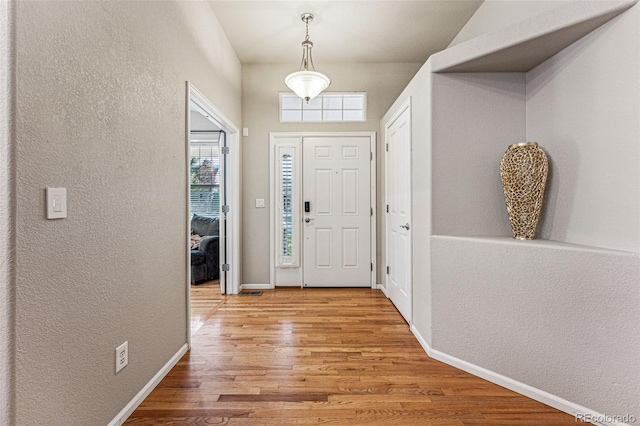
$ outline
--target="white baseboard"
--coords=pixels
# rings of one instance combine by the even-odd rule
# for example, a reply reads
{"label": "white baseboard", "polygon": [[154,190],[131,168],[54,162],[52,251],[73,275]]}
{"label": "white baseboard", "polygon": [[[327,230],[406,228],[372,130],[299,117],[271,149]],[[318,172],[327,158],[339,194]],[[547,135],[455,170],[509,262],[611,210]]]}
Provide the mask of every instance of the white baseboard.
{"label": "white baseboard", "polygon": [[121,426],[135,410],[156,387],[160,382],[177,363],[188,350],[188,345],[184,344],[172,357],[137,394],[116,416],[107,426]]}
{"label": "white baseboard", "polygon": [[380,283],[377,283],[375,288],[376,288],[382,291],[383,294],[388,298],[389,298],[386,287]]}
{"label": "white baseboard", "polygon": [[603,421],[590,420],[583,423],[590,423],[598,425],[615,426],[631,426],[625,423],[608,421],[604,421],[608,416],[602,414],[566,400],[562,398],[505,376],[431,348],[413,324],[410,329],[418,341],[430,357],[506,388],[540,402],[562,411],[575,417],[577,423],[582,423],[576,416],[581,415],[583,419],[587,418],[594,419],[603,419]]}
{"label": "white baseboard", "polygon": [[243,290],[271,290],[274,288],[269,284],[261,284],[257,283],[259,284],[241,284],[240,287],[240,292]]}

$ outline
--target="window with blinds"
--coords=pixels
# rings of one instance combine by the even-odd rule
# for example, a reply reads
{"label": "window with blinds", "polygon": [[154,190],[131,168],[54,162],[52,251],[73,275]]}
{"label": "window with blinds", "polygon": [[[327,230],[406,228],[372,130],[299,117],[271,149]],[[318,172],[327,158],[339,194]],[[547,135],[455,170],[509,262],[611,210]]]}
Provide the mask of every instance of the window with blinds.
{"label": "window with blinds", "polygon": [[203,138],[200,135],[199,139],[210,139],[205,141],[191,142],[190,147],[190,197],[191,213],[214,218],[219,217],[220,207],[220,154],[219,149],[218,136]]}
{"label": "window with blinds", "polygon": [[293,253],[292,239],[293,235],[293,212],[292,208],[293,198],[293,180],[292,171],[293,163],[291,154],[283,154],[281,162],[282,171],[281,175],[282,183],[281,181],[282,218],[282,244],[281,248],[283,257],[291,257]]}
{"label": "window with blinds", "polygon": [[287,144],[276,146],[275,151],[274,197],[275,230],[274,239],[276,257],[276,267],[283,268],[298,267],[300,260],[300,230],[301,222],[300,199],[301,183],[300,151],[298,147]]}

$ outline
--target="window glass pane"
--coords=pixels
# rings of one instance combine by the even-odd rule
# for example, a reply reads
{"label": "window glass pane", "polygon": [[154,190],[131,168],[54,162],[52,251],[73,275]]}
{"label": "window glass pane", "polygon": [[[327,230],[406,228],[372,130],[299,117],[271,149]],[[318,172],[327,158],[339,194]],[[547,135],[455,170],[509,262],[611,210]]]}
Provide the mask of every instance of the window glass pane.
{"label": "window glass pane", "polygon": [[[366,94],[357,92],[347,92],[343,93],[333,92],[330,92],[321,94],[307,103],[294,94],[280,94],[281,100],[281,122],[315,122],[364,121],[366,114]],[[352,111],[347,114],[346,111]]]}
{"label": "window glass pane", "polygon": [[323,111],[323,121],[343,121],[342,112],[342,110],[327,110]]}
{"label": "window glass pane", "polygon": [[219,171],[220,169],[220,159],[218,147],[218,140],[221,135],[217,132],[195,133],[190,134],[190,192],[191,214],[196,214],[209,217],[218,217],[220,209],[220,195],[219,191],[220,179]]}
{"label": "window glass pane", "polygon": [[358,109],[362,110],[363,108],[363,96],[351,96],[345,95],[344,98],[344,109]]}
{"label": "window glass pane", "polygon": [[323,109],[336,110],[341,110],[342,108],[342,95],[324,95],[323,98]]}
{"label": "window glass pane", "polygon": [[281,160],[282,174],[281,178],[282,198],[282,238],[281,242],[282,254],[283,257],[291,257],[293,253],[292,241],[293,223],[292,196],[293,173],[292,155],[288,154],[283,155]]}
{"label": "window glass pane", "polygon": [[322,111],[320,110],[304,110],[303,113],[303,121],[322,121]]}
{"label": "window glass pane", "polygon": [[294,121],[298,122],[302,121],[302,110],[283,110],[281,111],[282,115],[282,120],[283,122],[290,121]]}
{"label": "window glass pane", "polygon": [[306,110],[317,110],[322,109],[322,96],[316,96],[318,97],[312,99],[307,103],[308,102],[303,102],[303,109]]}
{"label": "window glass pane", "polygon": [[302,102],[303,100],[297,96],[293,95],[282,95],[281,100],[281,108],[284,109],[301,109],[302,107]]}
{"label": "window glass pane", "polygon": [[346,121],[363,121],[363,111],[361,110],[346,110],[344,111],[343,112],[343,120]]}
{"label": "window glass pane", "polygon": [[201,216],[214,217],[219,217],[220,199],[219,188],[212,186],[192,186],[190,192],[191,214],[197,214]]}

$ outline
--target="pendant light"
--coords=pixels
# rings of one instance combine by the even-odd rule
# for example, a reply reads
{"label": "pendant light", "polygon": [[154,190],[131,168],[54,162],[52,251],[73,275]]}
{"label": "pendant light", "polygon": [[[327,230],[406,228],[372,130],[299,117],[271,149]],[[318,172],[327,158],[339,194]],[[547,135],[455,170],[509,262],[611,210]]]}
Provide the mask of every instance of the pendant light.
{"label": "pendant light", "polygon": [[[310,13],[305,13],[300,16],[302,20],[306,25],[306,37],[302,43],[303,51],[302,60],[299,71],[289,74],[285,79],[285,84],[301,98],[307,102],[317,96],[330,85],[331,81],[326,75],[315,71],[313,63],[311,50],[314,44],[309,40],[309,34],[308,29],[309,23],[313,21],[314,16]],[[308,70],[310,65],[312,71]]]}

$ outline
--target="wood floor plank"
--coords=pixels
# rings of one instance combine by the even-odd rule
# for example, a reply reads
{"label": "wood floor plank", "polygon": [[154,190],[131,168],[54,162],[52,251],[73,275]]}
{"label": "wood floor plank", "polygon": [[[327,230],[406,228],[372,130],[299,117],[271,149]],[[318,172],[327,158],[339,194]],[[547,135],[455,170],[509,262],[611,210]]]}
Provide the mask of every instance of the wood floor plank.
{"label": "wood floor plank", "polygon": [[221,296],[217,281],[192,290],[192,348],[131,416],[125,425],[294,425],[298,424],[471,426],[478,425],[567,425],[576,423],[571,416],[428,357],[390,301],[380,291],[368,289],[280,289],[263,292],[263,296]]}

